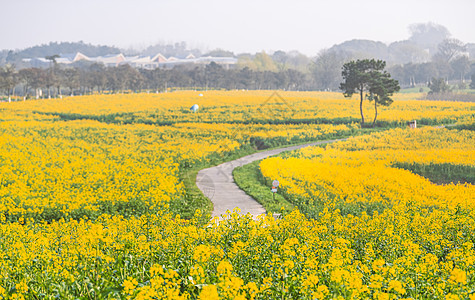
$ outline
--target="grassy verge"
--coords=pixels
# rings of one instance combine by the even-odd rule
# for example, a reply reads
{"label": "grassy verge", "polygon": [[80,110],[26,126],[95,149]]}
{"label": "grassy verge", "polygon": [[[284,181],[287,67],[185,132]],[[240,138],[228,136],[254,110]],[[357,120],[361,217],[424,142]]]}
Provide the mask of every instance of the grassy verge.
{"label": "grassy verge", "polygon": [[184,185],[185,192],[183,197],[179,199],[175,199],[170,202],[170,209],[173,214],[178,214],[183,218],[188,219],[194,216],[197,209],[203,212],[203,220],[209,220],[209,217],[213,209],[213,204],[201,191],[196,184],[197,175],[200,170],[216,166],[222,163],[234,160],[247,155],[257,152],[256,149],[248,145],[235,152],[226,153],[222,155],[214,155],[200,162],[188,167],[181,168],[180,177]]}
{"label": "grassy verge", "polygon": [[[233,176],[236,183],[239,187],[261,204],[263,205],[267,212],[277,213],[287,213],[291,211],[295,208],[298,208],[300,212],[304,214],[309,218],[316,219],[323,210],[325,206],[322,199],[294,199],[294,202],[288,199],[293,196],[287,194],[283,189],[274,195],[271,191],[272,180],[268,178],[264,178],[260,171],[259,165],[261,160],[248,164],[234,169]],[[336,203],[335,209],[339,209],[342,215],[352,214],[358,215],[365,211],[370,216],[375,211],[382,213],[387,207],[380,203],[342,203]],[[318,146],[324,147],[326,144]],[[326,195],[331,197],[331,195]]]}
{"label": "grassy verge", "polygon": [[[212,155],[201,161],[181,169],[180,177],[185,187],[185,196],[180,199],[176,199],[170,203],[170,209],[173,214],[178,214],[182,217],[187,219],[193,217],[197,209],[203,211],[203,221],[211,214],[213,207],[212,203],[199,189],[196,184],[196,177],[199,170],[216,166],[222,163],[234,160],[247,155],[251,154],[283,147],[299,145],[325,140],[337,139],[360,135],[368,134],[377,131],[384,131],[391,128],[362,128],[341,134],[334,134],[326,136],[322,136],[319,140],[302,140],[291,143],[285,143],[281,141],[266,141],[263,144],[260,140],[253,143],[246,144],[238,150],[220,155]],[[293,206],[283,198],[276,194],[276,201],[270,201],[266,198],[273,199],[270,189],[270,184],[268,187],[262,184],[261,188],[256,185],[251,187],[247,190],[239,185],[246,193],[250,193],[253,188],[256,196],[250,195],[262,203],[266,210],[274,212],[280,211],[283,206],[285,210],[291,210]],[[252,175],[255,177],[247,177],[253,174],[245,175],[242,180],[247,182],[256,181],[258,173]],[[249,169],[253,166],[248,166],[249,170],[245,168],[249,173],[255,172]],[[265,197],[260,199],[261,192]]]}
{"label": "grassy verge", "polygon": [[256,161],[254,162],[234,169],[233,174],[235,183],[244,191],[262,205],[263,205],[267,212],[271,212],[274,213],[284,211],[288,212],[292,211],[295,206],[284,198],[284,196],[278,193],[273,193],[270,187],[271,183],[267,184],[264,182],[259,170],[259,165],[260,161]]}

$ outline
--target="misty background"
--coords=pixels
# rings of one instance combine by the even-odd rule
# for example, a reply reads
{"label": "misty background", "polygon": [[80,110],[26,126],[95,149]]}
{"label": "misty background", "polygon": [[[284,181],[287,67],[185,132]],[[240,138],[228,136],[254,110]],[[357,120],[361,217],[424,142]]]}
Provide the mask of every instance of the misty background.
{"label": "misty background", "polygon": [[407,39],[409,35],[408,26],[415,23],[433,22],[448,27],[453,36],[466,43],[473,42],[475,23],[473,16],[475,5],[474,0],[391,0],[335,0],[331,1],[311,0],[259,0],[202,0],[198,1],[182,0],[84,0],[80,1],[64,0],[17,0],[2,2],[2,16],[0,20],[0,49],[16,50],[53,42],[73,42],[82,41],[96,45],[108,45],[123,49],[135,48],[141,50],[156,44],[173,44],[184,41],[192,48],[197,48],[203,51],[219,48],[238,53],[249,53],[297,50],[308,56],[314,56],[321,50],[348,40],[357,39],[380,41],[386,44]]}
{"label": "misty background", "polygon": [[[403,88],[427,87],[435,80],[441,80],[453,90],[470,88],[475,74],[475,19],[471,16],[475,8],[475,1],[468,0],[398,1],[307,1],[303,0],[287,1],[179,1],[95,1],[85,0],[80,2],[52,0],[38,1],[20,0],[1,4],[7,13],[0,19],[0,63],[2,67],[0,88],[4,94],[30,95],[32,89],[43,94],[76,93],[80,94],[97,91],[144,90],[165,90],[170,87],[195,88],[317,90],[338,90],[341,79],[341,65],[350,60],[368,58],[380,59],[387,62],[387,69]],[[146,67],[132,63],[138,59],[150,59],[159,55],[165,60],[180,60],[183,64],[155,65]],[[115,64],[104,64],[96,58],[112,58],[119,54],[124,60]],[[186,58],[210,57],[206,63],[187,63]],[[63,62],[79,53],[93,59]],[[219,63],[219,57],[232,59],[233,63],[225,65]]]}

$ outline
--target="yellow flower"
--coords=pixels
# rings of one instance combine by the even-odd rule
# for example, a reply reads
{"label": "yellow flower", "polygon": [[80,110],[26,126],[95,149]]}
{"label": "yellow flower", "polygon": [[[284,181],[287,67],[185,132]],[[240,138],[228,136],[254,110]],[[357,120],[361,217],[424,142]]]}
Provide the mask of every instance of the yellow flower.
{"label": "yellow flower", "polygon": [[283,264],[284,268],[289,269],[290,269],[290,270],[294,268],[295,265],[293,261],[289,260],[286,260]]}
{"label": "yellow flower", "polygon": [[399,281],[395,280],[391,280],[388,285],[388,289],[389,291],[393,290],[401,294],[405,294],[406,290],[403,287],[405,286]]}
{"label": "yellow flower", "polygon": [[13,293],[11,297],[12,300],[23,300],[25,299],[23,295],[22,294],[14,293]]}
{"label": "yellow flower", "polygon": [[233,269],[232,265],[227,261],[222,261],[218,264],[217,269],[218,274],[223,275],[227,275],[231,274],[231,273]]}
{"label": "yellow flower", "polygon": [[456,268],[454,268],[451,273],[449,280],[455,283],[466,283],[467,281],[467,277],[466,272],[460,269]]}
{"label": "yellow flower", "polygon": [[384,279],[381,275],[377,274],[373,274],[375,275],[371,275],[371,279],[369,287],[377,289],[380,289],[382,286],[382,282],[383,284]]}
{"label": "yellow flower", "polygon": [[258,287],[257,287],[256,283],[252,282],[249,282],[246,286],[246,288],[248,292],[251,299],[254,299],[257,294],[259,291]]}
{"label": "yellow flower", "polygon": [[377,271],[378,270],[382,269],[383,265],[384,267],[385,261],[384,259],[378,259],[374,261],[372,265],[373,270]]}
{"label": "yellow flower", "polygon": [[133,291],[138,284],[138,281],[134,278],[129,277],[128,279],[124,280],[123,284],[122,285],[124,288],[123,292],[126,294],[132,294],[133,292]]}
{"label": "yellow flower", "polygon": [[202,291],[201,291],[198,299],[203,300],[218,300],[219,298],[217,287],[214,285],[205,285],[204,287],[203,285]]}
{"label": "yellow flower", "polygon": [[319,285],[314,293],[313,291],[312,294],[312,298],[317,299],[321,299],[325,298],[325,297],[329,292],[329,290],[327,286],[325,285]]}
{"label": "yellow flower", "polygon": [[380,300],[389,300],[390,298],[390,294],[388,293],[381,292],[377,292],[374,294],[374,298]]}

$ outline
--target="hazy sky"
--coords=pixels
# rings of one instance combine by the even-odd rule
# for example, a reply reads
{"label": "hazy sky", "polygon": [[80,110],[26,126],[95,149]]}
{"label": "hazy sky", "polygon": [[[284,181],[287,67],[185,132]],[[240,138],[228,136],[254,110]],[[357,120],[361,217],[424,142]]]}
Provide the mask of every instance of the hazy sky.
{"label": "hazy sky", "polygon": [[350,39],[370,39],[388,43],[409,38],[409,24],[432,22],[445,26],[454,37],[466,42],[475,42],[475,0],[399,0],[395,1],[375,0],[328,0],[324,1],[286,0],[261,1],[257,0],[203,0],[136,0],[130,1],[118,0],[0,0],[2,14],[0,18],[0,49],[20,49],[53,41],[83,41],[87,43],[125,47],[143,48],[153,44],[186,41],[189,46],[208,50],[218,48],[234,51],[234,53],[283,50],[298,50],[308,55],[316,55],[320,50]]}

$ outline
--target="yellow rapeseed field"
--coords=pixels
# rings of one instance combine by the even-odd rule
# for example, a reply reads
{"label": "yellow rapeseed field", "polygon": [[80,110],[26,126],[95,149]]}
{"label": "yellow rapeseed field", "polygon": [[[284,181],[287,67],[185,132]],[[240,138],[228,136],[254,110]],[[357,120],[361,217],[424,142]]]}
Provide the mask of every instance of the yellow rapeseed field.
{"label": "yellow rapeseed field", "polygon": [[[24,117],[32,115],[54,115],[64,119],[78,119],[85,118],[112,121],[120,123],[138,123],[165,124],[183,122],[251,123],[307,122],[314,123],[316,119],[321,122],[360,122],[359,103],[356,96],[352,101],[345,98],[341,93],[327,92],[243,91],[210,91],[203,93],[191,91],[179,91],[179,92],[155,94],[92,95],[42,101],[34,101],[20,102],[10,106],[9,110]],[[445,122],[453,123],[464,118],[473,118],[473,104],[461,102],[431,101],[416,100],[424,94],[398,94],[393,97],[396,101],[389,107],[379,107],[378,119],[384,122],[401,124],[416,119],[420,122],[430,124]],[[374,116],[374,107],[369,101],[365,101],[364,113],[371,121]],[[190,113],[190,107],[197,103],[200,107],[198,114]]]}
{"label": "yellow rapeseed field", "polygon": [[[353,138],[321,148],[309,148],[261,161],[261,173],[268,178],[279,179],[283,193],[301,209],[280,217],[262,216],[257,220],[231,212],[220,221],[214,219],[203,223],[209,211],[198,209],[190,219],[177,215],[175,208],[189,204],[182,174],[192,168],[220,162],[240,153],[286,144],[348,136],[360,132],[358,102],[336,93],[249,91],[216,91],[204,92],[185,91],[163,94],[100,95],[0,104],[0,299],[393,299],[475,299],[475,221],[473,184],[459,177],[474,169],[474,133],[468,130],[436,128],[396,129]],[[414,118],[427,125],[460,122],[473,127],[474,105],[470,103],[419,101],[420,95],[402,95],[388,108],[381,109],[379,115],[384,126],[403,125]],[[197,113],[189,112],[193,103],[201,106]],[[368,102],[366,108],[368,116],[373,112]],[[445,182],[433,176],[443,173]]]}
{"label": "yellow rapeseed field", "polygon": [[331,145],[325,148],[315,147],[305,148],[286,158],[275,157],[264,160],[260,165],[261,171],[265,177],[277,179],[282,183],[282,188],[297,202],[305,202],[309,206],[325,204],[334,207],[357,206],[362,207],[369,206],[373,208],[377,204],[385,208],[397,208],[398,206],[452,208],[459,206],[471,209],[475,207],[475,187],[471,184],[439,184],[431,182],[430,180],[398,166],[416,164],[427,165],[427,169],[436,167],[439,173],[456,172],[457,168],[465,167],[475,170],[475,134],[471,131],[463,131],[431,128],[415,129],[395,129],[387,132],[352,138],[346,141]]}

